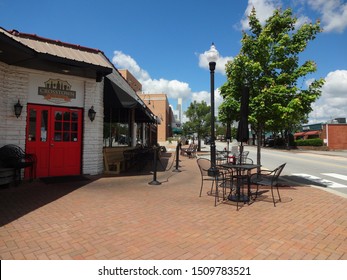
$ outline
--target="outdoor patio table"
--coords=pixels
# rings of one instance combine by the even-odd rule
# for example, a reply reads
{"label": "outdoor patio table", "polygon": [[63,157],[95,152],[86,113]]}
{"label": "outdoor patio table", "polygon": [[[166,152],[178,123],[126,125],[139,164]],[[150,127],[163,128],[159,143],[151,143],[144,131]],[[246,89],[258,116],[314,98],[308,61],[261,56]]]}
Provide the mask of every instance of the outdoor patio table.
{"label": "outdoor patio table", "polygon": [[[228,198],[230,200],[231,200],[239,202],[249,202],[251,198],[250,183],[250,171],[254,169],[262,167],[260,166],[262,165],[252,164],[240,164],[227,163],[219,165],[223,167],[223,168],[232,169],[236,171],[236,175],[232,175],[236,180],[236,195],[232,195],[231,192]],[[244,194],[243,187],[241,191],[241,188],[244,180],[247,180],[247,194]],[[246,171],[246,173],[242,172]]]}

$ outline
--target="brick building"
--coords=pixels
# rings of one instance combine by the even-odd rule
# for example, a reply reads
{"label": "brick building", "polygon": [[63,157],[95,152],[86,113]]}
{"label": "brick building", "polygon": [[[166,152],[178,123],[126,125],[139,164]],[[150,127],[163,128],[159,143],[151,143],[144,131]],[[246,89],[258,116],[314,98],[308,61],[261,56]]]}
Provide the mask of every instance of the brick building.
{"label": "brick building", "polygon": [[167,95],[163,93],[142,93],[142,86],[140,82],[127,70],[120,69],[119,71],[121,74],[127,81],[132,88],[136,91],[138,96],[143,100],[146,105],[153,113],[157,118],[158,127],[157,134],[157,140],[160,144],[164,142],[169,138],[167,137],[172,137],[172,124],[174,121],[173,113],[168,101]]}
{"label": "brick building", "polygon": [[[103,130],[105,121],[120,122],[128,122],[130,129],[130,137],[134,138],[136,123],[155,123],[155,118],[142,100],[137,97],[136,93],[104,54],[99,50],[40,37],[36,35],[23,33],[14,30],[10,31],[0,28],[0,147],[7,144],[13,144],[17,145],[27,152],[35,155],[37,159],[36,177],[43,177],[86,174],[100,174],[104,171],[103,154]],[[20,114],[15,115],[14,105],[22,109]]]}
{"label": "brick building", "polygon": [[330,150],[343,150],[347,149],[347,124],[338,124],[332,123],[334,124],[325,124],[323,125],[322,134],[322,138],[327,146]]}
{"label": "brick building", "polygon": [[147,94],[143,93],[138,95],[146,104],[153,113],[157,116],[158,122],[158,142],[161,143],[167,141],[168,137],[172,137],[172,130],[173,116],[172,109],[169,105],[168,99],[166,94],[162,93],[155,93]]}
{"label": "brick building", "polygon": [[294,133],[295,140],[302,139],[310,139],[319,138],[324,141],[324,145],[328,147],[329,150],[342,150],[347,149],[347,125],[344,118],[344,123],[337,123],[335,120],[331,123],[324,123],[326,124],[321,123],[306,125],[302,125],[302,131]]}

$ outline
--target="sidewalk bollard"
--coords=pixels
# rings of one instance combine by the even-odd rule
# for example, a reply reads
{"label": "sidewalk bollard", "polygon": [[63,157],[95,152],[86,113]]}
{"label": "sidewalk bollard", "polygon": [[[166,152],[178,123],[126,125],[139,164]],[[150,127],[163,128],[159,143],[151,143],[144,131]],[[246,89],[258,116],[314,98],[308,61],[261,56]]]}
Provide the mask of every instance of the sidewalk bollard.
{"label": "sidewalk bollard", "polygon": [[153,175],[153,180],[147,184],[151,185],[160,185],[162,184],[158,181],[157,180],[157,152],[159,148],[160,150],[160,147],[155,147],[154,150],[154,159],[153,170],[154,168]]}
{"label": "sidewalk bollard", "polygon": [[176,166],[174,170],[172,171],[175,172],[180,172],[182,171],[178,169],[179,165],[179,157],[180,143],[178,143],[176,147]]}

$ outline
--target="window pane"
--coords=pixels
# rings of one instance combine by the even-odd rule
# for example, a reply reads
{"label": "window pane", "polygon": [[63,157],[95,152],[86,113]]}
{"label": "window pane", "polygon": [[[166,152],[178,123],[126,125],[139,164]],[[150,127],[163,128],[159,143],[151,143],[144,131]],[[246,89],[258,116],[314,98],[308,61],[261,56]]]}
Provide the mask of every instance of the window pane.
{"label": "window pane", "polygon": [[55,131],[61,131],[62,129],[62,123],[60,122],[55,122]]}
{"label": "window pane", "polygon": [[70,121],[70,112],[64,112],[64,121]]}
{"label": "window pane", "polygon": [[77,121],[78,119],[78,113],[76,112],[72,112],[72,121]]}
{"label": "window pane", "polygon": [[54,135],[54,141],[59,142],[62,140],[61,137],[61,133],[57,132],[55,132]]}
{"label": "window pane", "polygon": [[42,112],[41,110],[41,130],[40,141],[42,142],[46,142],[47,140],[47,130],[48,116],[48,112],[47,110],[43,110]]}
{"label": "window pane", "polygon": [[76,142],[78,141],[77,133],[71,133],[71,139],[72,137],[71,141]]}
{"label": "window pane", "polygon": [[73,122],[72,124],[71,122],[71,131],[77,131],[78,129],[78,124]]}
{"label": "window pane", "polygon": [[62,120],[62,112],[56,111],[55,114],[55,120]]}
{"label": "window pane", "polygon": [[63,125],[63,126],[64,129],[62,130],[66,131],[70,131],[70,123],[68,122],[64,122]]}
{"label": "window pane", "polygon": [[29,120],[28,137],[28,141],[35,141],[36,139],[36,127],[37,115],[37,111],[33,109],[30,109],[29,114]]}
{"label": "window pane", "polygon": [[70,141],[70,133],[68,132],[64,132],[63,135],[63,141],[66,142]]}

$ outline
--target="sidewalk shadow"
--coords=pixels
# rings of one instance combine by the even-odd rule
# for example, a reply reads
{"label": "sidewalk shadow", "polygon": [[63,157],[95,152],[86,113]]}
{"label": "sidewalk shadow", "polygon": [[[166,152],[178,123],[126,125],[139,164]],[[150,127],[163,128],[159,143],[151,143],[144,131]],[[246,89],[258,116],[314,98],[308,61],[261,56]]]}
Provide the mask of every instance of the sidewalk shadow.
{"label": "sidewalk shadow", "polygon": [[297,186],[302,186],[313,185],[326,188],[329,185],[326,183],[324,183],[320,180],[322,179],[316,180],[311,178],[307,178],[299,176],[291,175],[284,175],[280,177],[280,181],[281,181],[284,183]]}
{"label": "sidewalk shadow", "polygon": [[60,198],[86,185],[99,178],[99,177],[91,178],[88,180],[79,180],[67,182],[62,182],[53,183],[55,182],[46,183],[38,179],[33,182],[23,182],[18,186],[14,186],[2,187],[0,190],[0,227],[5,225],[35,210]]}
{"label": "sidewalk shadow", "polygon": [[[144,158],[136,163],[135,165],[117,175],[105,175],[108,177],[116,177],[129,176],[148,175],[152,174],[154,171],[154,158],[150,157],[151,158]],[[174,167],[174,161],[175,157],[170,152],[166,152],[161,154],[161,158],[157,160],[156,168],[157,172],[164,172]]]}

